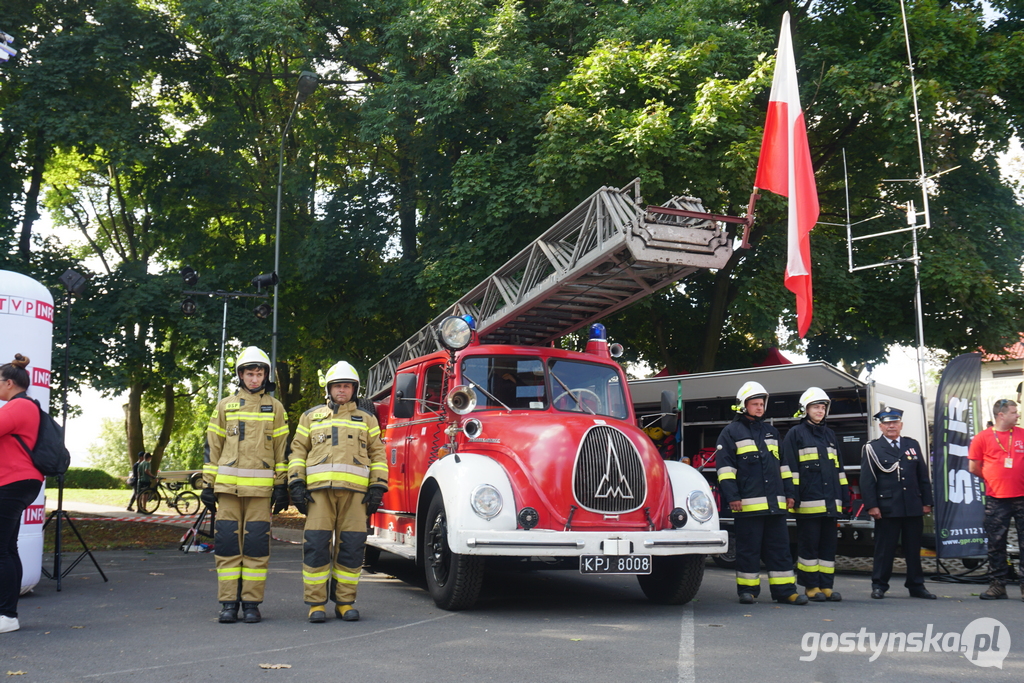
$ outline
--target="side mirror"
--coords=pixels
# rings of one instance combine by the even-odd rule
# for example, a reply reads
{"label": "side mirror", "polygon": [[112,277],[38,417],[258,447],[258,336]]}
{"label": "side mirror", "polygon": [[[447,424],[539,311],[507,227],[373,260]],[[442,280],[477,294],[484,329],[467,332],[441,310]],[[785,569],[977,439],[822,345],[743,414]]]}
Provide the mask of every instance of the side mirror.
{"label": "side mirror", "polygon": [[413,417],[415,408],[416,384],[416,375],[413,373],[403,373],[398,375],[395,380],[395,385],[394,398],[392,410],[394,417],[403,419],[407,419]]}
{"label": "side mirror", "polygon": [[678,426],[678,416],[676,410],[676,397],[674,393],[670,391],[663,391],[661,394],[661,411],[662,415],[660,425],[663,430],[671,434],[675,434]]}

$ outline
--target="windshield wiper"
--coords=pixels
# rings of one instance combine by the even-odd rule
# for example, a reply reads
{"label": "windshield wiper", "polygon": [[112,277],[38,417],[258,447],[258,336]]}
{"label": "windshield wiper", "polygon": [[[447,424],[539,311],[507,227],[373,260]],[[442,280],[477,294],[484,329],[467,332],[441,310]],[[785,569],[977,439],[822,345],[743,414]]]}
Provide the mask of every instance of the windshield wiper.
{"label": "windshield wiper", "polygon": [[549,370],[551,375],[561,386],[570,397],[572,397],[576,404],[581,408],[585,410],[592,415],[596,415],[596,413],[584,404],[583,404],[581,400],[572,393],[573,390],[568,387],[554,372]]}
{"label": "windshield wiper", "polygon": [[506,405],[501,401],[494,396],[473,380],[467,376],[464,376],[464,379],[472,385],[481,391],[486,397],[502,406],[506,411],[511,412],[511,408]]}

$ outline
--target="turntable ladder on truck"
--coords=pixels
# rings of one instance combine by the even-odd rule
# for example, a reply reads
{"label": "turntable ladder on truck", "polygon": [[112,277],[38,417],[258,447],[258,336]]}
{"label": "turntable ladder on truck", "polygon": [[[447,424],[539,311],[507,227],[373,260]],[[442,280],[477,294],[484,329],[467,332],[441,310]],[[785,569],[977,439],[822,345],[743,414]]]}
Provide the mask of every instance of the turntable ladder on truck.
{"label": "turntable ladder on truck", "polygon": [[638,178],[624,188],[602,187],[495,272],[369,370],[366,395],[378,401],[388,392],[400,363],[443,349],[433,332],[438,322],[448,316],[472,315],[482,344],[544,345],[596,321],[700,269],[722,268],[732,254],[731,238],[722,228],[725,221],[750,226],[754,217],[738,218],[704,213],[700,198],[675,197],[661,207],[643,207]]}

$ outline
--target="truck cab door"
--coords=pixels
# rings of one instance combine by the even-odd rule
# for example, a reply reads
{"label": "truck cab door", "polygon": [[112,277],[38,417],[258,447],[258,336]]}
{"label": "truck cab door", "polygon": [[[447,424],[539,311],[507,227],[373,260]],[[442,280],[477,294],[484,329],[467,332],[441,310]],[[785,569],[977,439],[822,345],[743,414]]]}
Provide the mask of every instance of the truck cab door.
{"label": "truck cab door", "polygon": [[389,490],[385,495],[382,508],[397,512],[409,512],[415,509],[409,507],[409,496],[406,482],[407,472],[407,445],[409,438],[410,426],[415,414],[415,399],[417,395],[417,372],[411,371],[397,374],[395,378],[385,445],[389,470]]}
{"label": "truck cab door", "polygon": [[448,441],[443,432],[445,424],[442,420],[444,414],[442,393],[444,385],[444,362],[421,366],[418,381],[420,392],[416,402],[414,418],[409,424],[406,436],[406,454],[405,483],[408,493],[409,510],[414,511],[425,472],[437,457],[436,450]]}

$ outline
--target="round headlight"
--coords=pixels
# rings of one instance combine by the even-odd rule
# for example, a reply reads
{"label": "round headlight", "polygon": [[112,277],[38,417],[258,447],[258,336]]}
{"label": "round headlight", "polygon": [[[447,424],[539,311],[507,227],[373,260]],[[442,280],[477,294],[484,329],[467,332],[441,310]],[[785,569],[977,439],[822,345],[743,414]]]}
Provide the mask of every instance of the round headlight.
{"label": "round headlight", "polygon": [[488,484],[483,484],[476,487],[471,496],[471,504],[472,508],[476,514],[485,519],[491,519],[500,513],[503,503],[501,495],[497,489],[493,486]]}
{"label": "round headlight", "polygon": [[714,511],[714,506],[710,497],[702,491],[698,490],[691,492],[687,500],[687,506],[693,518],[702,523],[706,522],[712,518]]}
{"label": "round headlight", "polygon": [[441,321],[438,325],[438,334],[441,342],[448,350],[457,351],[462,349],[470,344],[472,337],[472,329],[468,321],[463,318],[454,316],[449,316]]}

